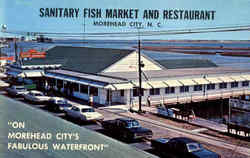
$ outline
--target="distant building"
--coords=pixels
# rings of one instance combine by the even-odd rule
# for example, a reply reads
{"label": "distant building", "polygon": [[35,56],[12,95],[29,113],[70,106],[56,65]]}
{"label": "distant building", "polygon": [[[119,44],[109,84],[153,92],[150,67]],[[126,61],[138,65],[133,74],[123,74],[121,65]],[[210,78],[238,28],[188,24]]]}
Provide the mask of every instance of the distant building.
{"label": "distant building", "polygon": [[[43,69],[44,76],[43,77],[44,86],[48,89],[52,89],[81,99],[88,100],[90,95],[94,96],[94,102],[96,103],[109,105],[114,103],[129,104],[138,102],[138,88],[139,83],[138,78],[138,53],[134,50],[107,49],[103,48],[70,47],[62,46],[58,46],[51,49],[46,52],[46,58],[42,59],[35,59],[23,61],[22,71],[25,67],[31,67],[31,73],[36,65],[45,66]],[[155,60],[142,53],[142,60],[145,66],[142,68],[143,74],[143,79],[142,86],[143,90],[142,99],[145,104],[148,96],[151,96],[151,104],[163,102],[167,103],[188,102],[192,100],[200,100],[226,98],[240,95],[249,94],[250,90],[249,86],[250,76],[250,70],[224,67],[218,67],[213,63],[207,60],[159,60]],[[60,68],[56,67],[52,70],[46,68],[46,65],[61,65]],[[27,70],[21,73],[29,73]]]}

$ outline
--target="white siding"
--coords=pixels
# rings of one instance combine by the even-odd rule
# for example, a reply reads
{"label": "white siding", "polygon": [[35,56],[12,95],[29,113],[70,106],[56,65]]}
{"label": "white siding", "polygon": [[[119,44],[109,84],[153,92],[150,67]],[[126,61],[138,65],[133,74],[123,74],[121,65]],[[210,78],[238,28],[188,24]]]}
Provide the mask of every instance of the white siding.
{"label": "white siding", "polygon": [[105,104],[103,105],[107,104],[106,100],[107,94],[107,90],[105,89],[99,89],[98,91],[100,100],[99,101],[100,104]]}
{"label": "white siding", "polygon": [[[138,56],[137,52],[134,52],[132,53],[126,57],[117,62],[106,69],[102,72],[122,72],[133,71],[137,71],[138,69]],[[141,69],[145,71],[148,70],[161,70],[162,68],[148,59],[142,56],[141,55],[141,59],[145,65],[146,66]]]}
{"label": "white siding", "polygon": [[[227,83],[227,88],[225,89],[221,89],[219,88],[219,84],[215,84],[215,89],[211,90],[209,90],[205,89],[205,94],[203,89],[200,91],[194,91],[194,86],[189,86],[189,92],[180,92],[180,87],[175,87],[175,93],[167,94],[165,94],[165,88],[161,88],[160,91],[160,95],[150,95],[152,104],[153,103],[155,103],[159,104],[163,99],[165,103],[169,102],[190,102],[191,100],[200,99],[204,99],[204,100],[208,97],[214,97],[218,98],[222,97],[226,97],[228,98],[229,96],[240,95],[244,94],[244,92],[249,92],[250,90],[250,86],[246,87],[242,87],[242,82],[238,82],[238,87],[235,88],[231,88],[231,83]],[[146,106],[146,100],[150,93],[148,92],[151,90],[147,89],[149,90],[144,90],[144,96],[142,96],[142,104],[145,104]],[[133,97],[134,102],[137,103],[138,103],[138,97]],[[201,87],[204,88],[204,86]]]}

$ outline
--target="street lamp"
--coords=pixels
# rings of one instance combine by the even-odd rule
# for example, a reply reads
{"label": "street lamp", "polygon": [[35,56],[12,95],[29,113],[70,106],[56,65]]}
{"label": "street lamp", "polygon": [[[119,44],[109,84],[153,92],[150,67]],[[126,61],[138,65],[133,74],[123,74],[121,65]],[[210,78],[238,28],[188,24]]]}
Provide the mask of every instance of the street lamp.
{"label": "street lamp", "polygon": [[[206,89],[206,85],[204,83],[204,85],[203,89],[204,87],[203,91],[203,95],[205,98]],[[205,75],[203,77],[206,81],[206,75]]]}

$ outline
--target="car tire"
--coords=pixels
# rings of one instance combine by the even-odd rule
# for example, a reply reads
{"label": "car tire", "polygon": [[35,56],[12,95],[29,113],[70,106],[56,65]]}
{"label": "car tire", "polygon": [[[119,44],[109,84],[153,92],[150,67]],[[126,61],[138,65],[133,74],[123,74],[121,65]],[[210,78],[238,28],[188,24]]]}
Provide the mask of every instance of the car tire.
{"label": "car tire", "polygon": [[128,142],[132,140],[131,139],[129,136],[130,135],[124,132],[122,137],[124,141]]}

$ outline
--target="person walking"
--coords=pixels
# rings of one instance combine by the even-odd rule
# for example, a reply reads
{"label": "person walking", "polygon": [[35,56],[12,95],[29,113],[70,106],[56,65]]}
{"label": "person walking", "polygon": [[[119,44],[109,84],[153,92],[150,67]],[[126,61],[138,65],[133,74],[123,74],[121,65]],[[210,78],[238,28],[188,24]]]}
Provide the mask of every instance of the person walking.
{"label": "person walking", "polygon": [[90,94],[89,99],[89,106],[93,106],[93,96],[94,95]]}
{"label": "person walking", "polygon": [[151,99],[149,95],[147,98],[147,103],[150,108],[151,105]]}

